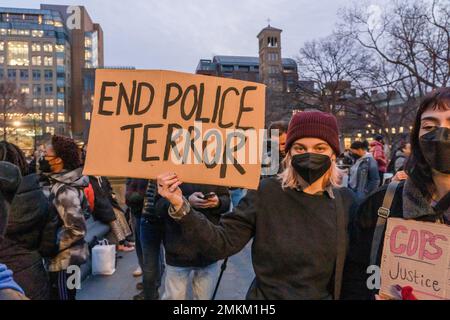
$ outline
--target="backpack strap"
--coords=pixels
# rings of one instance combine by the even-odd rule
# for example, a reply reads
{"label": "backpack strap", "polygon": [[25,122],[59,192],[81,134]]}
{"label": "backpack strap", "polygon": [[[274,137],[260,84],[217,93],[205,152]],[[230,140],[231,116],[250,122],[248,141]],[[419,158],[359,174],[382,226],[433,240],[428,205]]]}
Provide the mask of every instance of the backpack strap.
{"label": "backpack strap", "polygon": [[391,206],[395,195],[396,190],[400,182],[398,181],[392,181],[388,186],[383,202],[382,206],[378,210],[378,217],[373,237],[370,258],[370,265],[376,265],[379,249],[383,236],[388,217],[389,217],[390,213]]}
{"label": "backpack strap", "polygon": [[340,298],[340,294],[341,290],[344,266],[346,256],[347,238],[346,214],[343,201],[342,195],[339,189],[333,189],[335,197],[336,207],[337,238],[336,244],[337,246],[337,254],[335,267],[334,284],[334,299],[337,300]]}

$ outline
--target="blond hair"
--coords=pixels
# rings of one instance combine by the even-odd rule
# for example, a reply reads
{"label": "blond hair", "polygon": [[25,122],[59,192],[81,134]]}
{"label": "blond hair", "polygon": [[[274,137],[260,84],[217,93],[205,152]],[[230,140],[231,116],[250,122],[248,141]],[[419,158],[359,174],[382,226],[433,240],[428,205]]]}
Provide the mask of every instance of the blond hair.
{"label": "blond hair", "polygon": [[[289,151],[281,163],[283,170],[279,175],[278,173],[278,178],[281,182],[283,189],[289,188],[294,189],[301,187],[303,179],[300,176],[291,165],[292,156]],[[333,187],[341,187],[343,174],[343,171],[338,168],[336,164],[336,161],[332,161],[331,170],[327,172],[326,176],[324,180],[323,189],[329,185]]]}

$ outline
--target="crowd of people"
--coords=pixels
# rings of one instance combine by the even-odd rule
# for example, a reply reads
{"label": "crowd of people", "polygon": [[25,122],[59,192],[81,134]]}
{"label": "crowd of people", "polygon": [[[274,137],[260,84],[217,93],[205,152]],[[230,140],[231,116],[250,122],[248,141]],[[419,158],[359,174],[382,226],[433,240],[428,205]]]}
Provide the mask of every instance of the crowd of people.
{"label": "crowd of people", "polygon": [[317,111],[295,113],[289,122],[275,122],[270,128],[279,130],[279,156],[282,160],[277,174],[262,178],[257,190],[246,190],[209,185],[184,184],[175,172],[163,172],[154,180],[128,178],[126,184],[126,206],[120,205],[107,177],[82,175],[85,152],[69,137],[55,136],[46,144],[44,151],[29,162],[18,147],[5,141],[0,142],[0,299],[67,300],[76,299],[76,289],[67,287],[69,266],[80,266],[87,262],[90,249],[86,241],[87,219],[93,218],[109,225],[118,251],[136,251],[138,266],[133,275],[142,278],[137,287],[141,292],[135,296],[135,300],[185,300],[192,291],[192,298],[198,300],[211,299],[220,273],[219,261],[239,252],[252,240],[252,260],[255,276],[247,295],[247,299],[374,299],[377,292],[366,287],[367,267],[380,262],[384,229],[380,228],[378,212],[386,196],[392,197],[391,216],[450,224],[450,87],[433,91],[425,97],[418,109],[410,140],[400,142],[398,147],[390,151],[379,134],[370,141],[354,141],[348,150],[341,151],[337,121],[333,115]]}

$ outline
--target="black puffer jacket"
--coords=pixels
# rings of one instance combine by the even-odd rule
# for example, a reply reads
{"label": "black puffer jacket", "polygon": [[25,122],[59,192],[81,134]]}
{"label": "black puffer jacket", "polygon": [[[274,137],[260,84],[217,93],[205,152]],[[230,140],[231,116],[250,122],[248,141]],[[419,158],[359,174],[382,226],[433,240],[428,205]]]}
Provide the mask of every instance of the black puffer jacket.
{"label": "black puffer jacket", "polygon": [[[196,247],[191,245],[189,241],[184,235],[181,226],[168,215],[169,202],[165,198],[160,198],[156,204],[156,212],[160,215],[164,229],[164,236],[163,240],[166,253],[166,260],[168,265],[180,267],[205,267],[213,263],[218,260],[208,258]],[[202,213],[208,220],[215,224],[219,223],[221,215],[228,212],[230,207],[230,196],[227,188],[218,186],[190,184],[182,184],[180,187],[186,200],[195,192],[201,192],[204,194],[211,192],[216,193],[220,201],[219,207],[214,209],[198,209],[198,212]]]}
{"label": "black puffer jacket", "polygon": [[117,219],[113,210],[113,206],[120,207],[115,198],[113,198],[113,190],[111,185],[109,181],[106,177],[101,177],[89,176],[89,181],[94,191],[95,200],[94,201],[94,210],[91,212],[95,219],[107,224]]}
{"label": "black puffer jacket", "polygon": [[39,184],[39,176],[32,174],[22,178],[22,181],[11,203],[9,218],[4,241],[0,245],[0,262],[6,264],[14,273],[14,278],[19,285],[24,289],[26,295],[31,299],[47,299],[49,289],[47,275],[42,260],[43,257],[51,257],[57,253],[56,237],[58,224],[58,219],[49,208],[48,200],[45,196]]}

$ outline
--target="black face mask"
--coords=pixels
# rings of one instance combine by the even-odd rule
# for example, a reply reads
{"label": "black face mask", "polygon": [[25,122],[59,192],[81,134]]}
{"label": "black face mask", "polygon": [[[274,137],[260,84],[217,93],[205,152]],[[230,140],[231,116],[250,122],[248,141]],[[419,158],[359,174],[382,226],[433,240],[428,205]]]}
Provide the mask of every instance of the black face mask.
{"label": "black face mask", "polygon": [[434,169],[442,173],[446,174],[450,174],[450,128],[441,127],[425,134],[419,138],[420,146],[425,159],[430,166]]}
{"label": "black face mask", "polygon": [[328,171],[331,166],[331,161],[330,157],[321,154],[311,153],[305,153],[303,154],[298,154],[293,156],[291,163],[293,167],[300,176],[310,185],[316,181],[324,175]]}
{"label": "black face mask", "polygon": [[39,159],[39,170],[42,172],[47,173],[51,173],[52,171],[49,161],[44,158],[46,157],[43,157]]}

